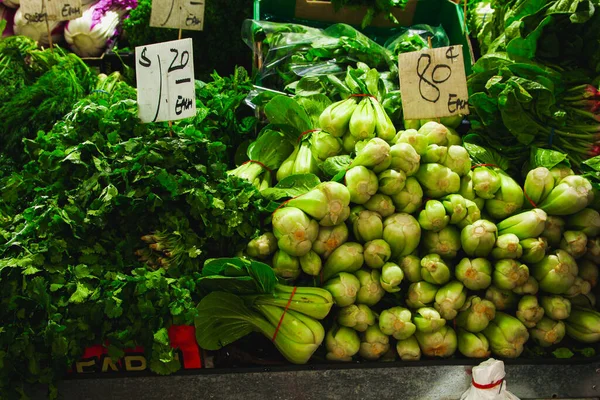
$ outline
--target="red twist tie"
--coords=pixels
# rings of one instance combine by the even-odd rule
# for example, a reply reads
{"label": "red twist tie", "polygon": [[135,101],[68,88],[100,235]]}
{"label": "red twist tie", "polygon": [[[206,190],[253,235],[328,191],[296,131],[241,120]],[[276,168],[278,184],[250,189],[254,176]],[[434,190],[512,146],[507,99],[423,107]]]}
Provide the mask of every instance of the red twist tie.
{"label": "red twist tie", "polygon": [[284,202],[279,205],[273,212],[272,215],[277,211],[285,206],[288,202],[297,198],[303,195],[298,195],[300,196],[296,196],[284,201]]}
{"label": "red twist tie", "polygon": [[499,169],[501,168],[494,164],[476,164],[472,166],[471,169],[472,170],[478,167],[492,167],[499,168]]}
{"label": "red twist tie", "polygon": [[256,160],[248,160],[241,165],[244,165],[250,163],[258,164],[259,165],[271,174],[272,174],[273,171],[271,169],[261,162]]}
{"label": "red twist tie", "polygon": [[528,201],[534,208],[538,208],[536,204],[533,201],[527,194],[525,190],[523,190],[524,195],[525,197]]}
{"label": "red twist tie", "polygon": [[298,287],[294,287],[286,305],[284,309],[283,313],[275,330],[274,334],[272,338],[272,342],[274,342],[275,341],[287,311],[296,292],[297,288]]}
{"label": "red twist tie", "polygon": [[489,384],[479,384],[475,382],[473,378],[472,379],[472,384],[475,388],[480,389],[485,389],[485,390],[494,388],[498,386],[499,385],[503,384],[504,380],[504,378],[502,378],[497,381],[493,382]]}
{"label": "red twist tie", "polygon": [[370,94],[353,94],[349,96],[352,97],[369,97],[375,99],[377,101],[378,101],[376,97]]}
{"label": "red twist tie", "polygon": [[322,131],[319,129],[311,129],[313,130],[308,130],[300,134],[297,140],[299,143],[302,140],[305,135],[312,133]]}

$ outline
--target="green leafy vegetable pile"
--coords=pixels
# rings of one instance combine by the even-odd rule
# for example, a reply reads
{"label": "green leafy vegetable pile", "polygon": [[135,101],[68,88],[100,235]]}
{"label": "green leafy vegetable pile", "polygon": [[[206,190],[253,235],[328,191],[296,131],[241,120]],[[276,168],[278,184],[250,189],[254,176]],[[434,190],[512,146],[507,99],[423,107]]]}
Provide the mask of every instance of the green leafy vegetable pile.
{"label": "green leafy vegetable pile", "polygon": [[0,373],[0,391],[17,390],[28,382],[52,382],[63,374],[87,346],[108,341],[110,354],[117,357],[124,348],[142,344],[147,350],[150,368],[157,373],[170,373],[180,368],[174,352],[162,338],[170,324],[192,324],[198,294],[194,288],[204,259],[232,254],[259,232],[266,203],[250,183],[227,175],[236,145],[254,136],[255,119],[239,109],[250,86],[246,72],[240,69],[233,77],[223,78],[215,74],[212,82],[197,84],[198,113],[194,118],[175,122],[171,128],[165,123],[139,124],[135,89],[120,81],[77,102],[70,112],[50,129],[24,141],[25,168],[13,170],[1,179],[0,224],[0,290],[2,294],[0,309],[0,357],[3,367]]}
{"label": "green leafy vegetable pile", "polygon": [[553,149],[567,154],[574,166],[578,168],[583,160],[598,154],[598,143],[600,139],[600,91],[593,86],[585,84],[585,80],[568,83],[568,73],[562,73],[538,63],[528,62],[516,62],[507,58],[503,52],[484,56],[474,66],[474,74],[467,79],[470,91],[470,103],[473,113],[471,120],[474,136],[467,139],[492,148],[498,151],[513,162],[513,168],[518,171],[529,156],[530,147],[535,146]]}
{"label": "green leafy vegetable pile", "polygon": [[[75,56],[41,51],[24,39],[0,40],[0,78],[0,118],[7,129],[0,133],[0,220],[0,392],[18,396],[30,383],[56,383],[88,345],[107,344],[110,357],[120,358],[127,347],[144,346],[151,371],[167,375],[182,367],[169,343],[168,330],[171,325],[196,325],[196,342],[205,350],[217,350],[253,333],[263,334],[288,362],[302,364],[316,358],[336,361],[462,357],[591,356],[596,350],[580,343],[600,343],[600,313],[595,311],[600,253],[600,156],[584,160],[599,149],[596,41],[598,16],[590,0],[551,1],[517,0],[482,11],[476,25],[489,53],[478,62],[469,81],[473,131],[462,139],[458,132],[462,115],[431,121],[403,121],[397,81],[396,53],[425,47],[428,34],[443,42],[445,36],[438,30],[405,34],[386,49],[347,25],[337,24],[323,30],[298,25],[245,20],[242,37],[252,49],[260,49],[258,80],[268,89],[255,87],[244,69],[196,83],[197,114],[193,118],[167,123],[140,124],[135,91],[119,74],[94,76]],[[199,77],[214,67],[223,72],[244,54],[229,44],[231,22],[250,12],[248,0],[242,0],[239,15],[227,3],[207,5],[206,32],[194,33]],[[144,0],[124,25],[130,46],[175,39],[176,30],[147,29],[151,3]],[[336,0],[334,6],[371,5],[363,23],[404,3],[397,1]],[[263,126],[244,104],[251,99],[257,116],[264,112],[269,125]]]}
{"label": "green leafy vegetable pile", "polygon": [[[297,286],[314,285],[329,291],[336,306],[323,322],[327,328],[323,348],[317,349],[314,358],[340,362],[384,360],[461,357],[473,358],[566,357],[594,355],[600,338],[600,314],[595,310],[598,276],[600,217],[598,210],[598,158],[583,163],[590,169],[585,175],[575,175],[565,153],[532,147],[525,179],[518,181],[506,174],[512,164],[498,153],[471,142],[463,142],[453,129],[432,120],[417,128],[388,132],[385,113],[372,109],[379,77],[375,69],[366,72],[367,80],[346,79],[345,83],[369,94],[358,102],[352,97],[332,104],[323,110],[315,127],[343,140],[342,148],[333,139],[317,145],[318,140],[309,140],[302,158],[302,138],[293,165],[303,170],[290,174],[285,161],[276,173],[279,182],[274,188],[261,190],[263,195],[278,199],[289,198],[273,212],[267,232],[247,243],[246,256],[269,264],[280,279]],[[258,316],[234,298],[213,292],[201,301],[196,323],[199,346],[215,350],[247,334],[245,329],[270,332],[253,321]],[[273,98],[265,108],[287,105],[291,121],[309,121],[300,108],[292,114],[294,99],[283,96]],[[310,180],[311,173],[323,177],[330,170],[336,171],[331,181]],[[328,147],[330,155],[321,162],[314,151]],[[301,360],[291,356],[275,342],[277,348],[291,363]],[[294,356],[305,357],[304,349],[297,347]],[[461,119],[446,119],[455,129]],[[303,344],[315,344],[303,336]],[[373,113],[375,121],[365,117]]]}
{"label": "green leafy vegetable pile", "polygon": [[497,150],[512,161],[514,169],[520,169],[532,145],[553,149],[567,154],[573,165],[578,168],[584,159],[600,154],[600,94],[597,76],[600,72],[600,14],[596,0],[539,1],[529,0],[513,0],[505,2],[480,3],[471,8],[471,25],[475,30],[482,52],[486,54],[473,66],[474,74],[469,78],[470,104],[474,112],[472,118],[474,131],[480,135],[475,141]]}
{"label": "green leafy vegetable pile", "polygon": [[0,153],[20,163],[23,156],[22,137],[33,139],[40,130],[50,129],[55,121],[61,118],[72,108],[74,103],[88,94],[96,84],[96,77],[83,62],[80,58],[57,47],[53,50],[39,50],[35,41],[23,36],[12,36],[0,41],[0,80],[3,84],[0,96]]}

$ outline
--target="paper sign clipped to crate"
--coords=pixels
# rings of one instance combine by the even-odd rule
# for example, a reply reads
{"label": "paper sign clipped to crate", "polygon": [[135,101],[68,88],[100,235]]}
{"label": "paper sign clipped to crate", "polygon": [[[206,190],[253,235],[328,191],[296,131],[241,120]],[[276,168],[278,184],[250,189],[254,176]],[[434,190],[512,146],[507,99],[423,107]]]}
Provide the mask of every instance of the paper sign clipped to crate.
{"label": "paper sign clipped to crate", "polygon": [[20,5],[21,11],[25,20],[29,23],[33,23],[44,22],[48,17],[48,21],[65,21],[75,19],[81,17],[82,13],[82,4],[81,0],[21,0]]}
{"label": "paper sign clipped to crate", "polygon": [[173,41],[144,46],[136,47],[135,52],[136,66],[138,114],[143,123],[165,121],[172,121],[187,118],[196,114],[192,39],[183,39],[181,40]]}
{"label": "paper sign clipped to crate", "polygon": [[150,22],[150,27],[169,28],[203,31],[205,6],[205,0],[153,0]]}
{"label": "paper sign clipped to crate", "polygon": [[399,54],[399,72],[403,111],[405,120],[435,118],[469,114],[468,101],[468,93],[462,46],[457,45],[446,47]]}

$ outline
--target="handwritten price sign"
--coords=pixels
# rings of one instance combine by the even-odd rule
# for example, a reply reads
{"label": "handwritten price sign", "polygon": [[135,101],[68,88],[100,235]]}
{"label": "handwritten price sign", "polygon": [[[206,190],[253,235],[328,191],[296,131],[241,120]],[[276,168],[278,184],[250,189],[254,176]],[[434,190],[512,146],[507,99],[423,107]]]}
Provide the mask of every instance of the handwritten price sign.
{"label": "handwritten price sign", "polygon": [[135,52],[136,66],[138,112],[139,118],[144,122],[172,121],[186,118],[196,115],[192,39],[183,39],[175,41],[160,43],[152,45],[136,47]]}
{"label": "handwritten price sign", "polygon": [[424,50],[417,52],[399,54],[399,64],[400,86],[404,116],[406,120],[445,117],[459,114],[464,115],[469,114],[468,103],[468,93],[462,48],[462,46],[452,46],[448,47]]}
{"label": "handwritten price sign", "polygon": [[20,4],[21,10],[26,21],[30,23],[43,22],[47,19],[50,21],[63,21],[75,19],[82,16],[82,5],[81,0],[22,0]]}
{"label": "handwritten price sign", "polygon": [[205,0],[153,0],[150,22],[151,27],[184,29],[189,30],[203,30],[205,4]]}

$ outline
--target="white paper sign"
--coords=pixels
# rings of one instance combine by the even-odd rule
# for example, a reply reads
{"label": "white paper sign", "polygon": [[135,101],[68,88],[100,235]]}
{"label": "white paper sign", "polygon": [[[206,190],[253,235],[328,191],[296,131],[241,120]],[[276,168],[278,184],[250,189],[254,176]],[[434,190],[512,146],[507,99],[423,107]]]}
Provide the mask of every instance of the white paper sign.
{"label": "white paper sign", "polygon": [[82,5],[81,0],[21,0],[20,7],[26,21],[31,23],[44,22],[47,15],[48,21],[63,21],[75,19],[82,16]]}
{"label": "white paper sign", "polygon": [[192,30],[203,30],[205,6],[205,0],[153,0],[151,14],[150,23],[150,27],[169,28]]}
{"label": "white paper sign", "polygon": [[399,55],[399,75],[404,119],[408,120],[465,115],[469,114],[468,101],[468,93],[462,48],[462,46],[458,45],[441,48],[429,49],[416,52],[405,53]]}
{"label": "white paper sign", "polygon": [[196,111],[192,40],[188,38],[180,40],[136,47],[135,52],[136,66],[138,114],[142,122],[172,121],[187,118],[195,115]]}

